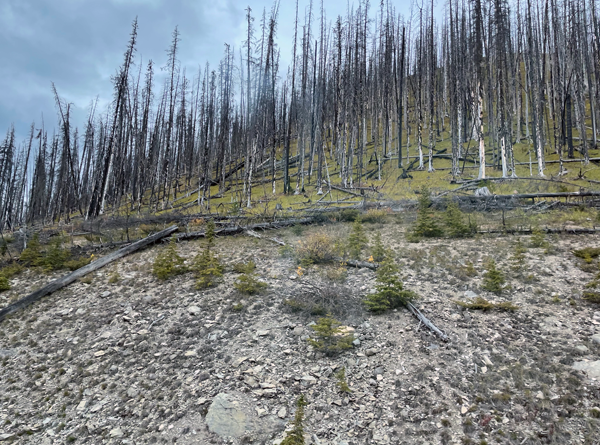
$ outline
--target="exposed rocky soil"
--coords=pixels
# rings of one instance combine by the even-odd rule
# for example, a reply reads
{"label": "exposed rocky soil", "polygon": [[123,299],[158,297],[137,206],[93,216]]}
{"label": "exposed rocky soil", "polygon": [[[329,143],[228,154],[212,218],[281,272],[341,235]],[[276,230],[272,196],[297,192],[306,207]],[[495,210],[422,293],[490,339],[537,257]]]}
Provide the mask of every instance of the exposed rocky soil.
{"label": "exposed rocky soil", "polygon": [[[416,306],[452,339],[445,344],[423,329],[406,309],[375,316],[361,310],[359,302],[375,285],[375,273],[367,269],[349,269],[345,284],[329,283],[321,267],[310,267],[299,277],[294,259],[280,255],[278,245],[242,236],[217,239],[217,249],[226,264],[255,259],[258,276],[270,285],[263,294],[251,298],[238,295],[231,285],[238,275],[229,269],[218,287],[205,291],[196,290],[191,273],[162,282],[151,276],[151,266],[160,246],[130,256],[92,275],[91,283],[78,282],[0,323],[0,441],[19,443],[182,443],[189,444],[252,443],[279,444],[295,411],[294,401],[303,393],[307,400],[305,427],[307,443],[322,444],[543,443],[600,444],[600,378],[600,308],[581,301],[581,293],[592,274],[581,271],[571,249],[600,244],[598,236],[566,236],[554,239],[549,255],[541,249],[527,249],[528,272],[510,272],[509,262],[516,238],[508,237],[426,241],[415,245],[405,242],[400,225],[367,225],[367,231],[380,230],[386,243],[395,250],[406,286],[422,295]],[[290,310],[283,300],[300,296],[311,285],[334,288],[347,309],[340,320],[354,329],[356,340],[354,348],[331,358],[314,351],[306,340],[316,316]],[[498,296],[481,291],[483,264],[490,255],[509,278],[512,288]],[[515,313],[464,310],[451,301],[475,295],[520,306]],[[0,295],[2,307],[17,293],[22,296],[53,278],[30,270],[12,280],[13,290]],[[323,230],[339,235],[347,233],[348,226],[309,227],[299,236],[288,230],[272,234],[292,245],[312,231]],[[179,253],[190,259],[203,247],[203,240],[179,244]],[[344,366],[352,393],[340,393],[334,373]],[[460,266],[470,259],[480,274],[469,278]],[[232,308],[240,300],[244,307],[240,312]],[[116,271],[121,280],[108,283]]]}

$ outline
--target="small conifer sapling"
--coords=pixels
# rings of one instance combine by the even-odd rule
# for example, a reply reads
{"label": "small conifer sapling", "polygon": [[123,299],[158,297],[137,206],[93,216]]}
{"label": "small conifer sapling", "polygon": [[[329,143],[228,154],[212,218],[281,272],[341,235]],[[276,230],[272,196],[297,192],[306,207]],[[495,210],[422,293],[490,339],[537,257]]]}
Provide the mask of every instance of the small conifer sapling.
{"label": "small conifer sapling", "polygon": [[399,271],[398,267],[393,260],[392,253],[388,250],[383,261],[377,270],[376,287],[376,292],[368,295],[365,301],[366,306],[371,312],[380,313],[406,305],[418,297],[414,292],[403,289],[403,285],[398,275]]}

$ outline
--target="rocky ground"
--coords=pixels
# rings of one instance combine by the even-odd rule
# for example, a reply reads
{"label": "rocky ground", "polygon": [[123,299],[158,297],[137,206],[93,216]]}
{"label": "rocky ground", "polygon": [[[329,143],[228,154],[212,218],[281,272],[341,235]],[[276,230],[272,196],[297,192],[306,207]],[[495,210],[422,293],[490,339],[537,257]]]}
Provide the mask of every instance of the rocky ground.
{"label": "rocky ground", "polygon": [[[349,269],[343,284],[336,269],[312,266],[298,274],[296,261],[272,242],[241,236],[217,239],[216,249],[227,264],[254,259],[259,277],[269,285],[260,296],[240,297],[231,285],[238,275],[229,268],[217,288],[196,291],[191,273],[161,282],[151,275],[152,263],[162,246],[135,253],[52,295],[0,323],[0,439],[11,443],[91,443],[280,444],[295,413],[295,402],[302,393],[308,402],[304,425],[306,443],[321,444],[534,444],[541,443],[598,444],[600,438],[600,308],[581,300],[582,289],[594,276],[581,270],[572,249],[600,245],[598,236],[563,236],[552,240],[550,252],[529,247],[526,254],[527,270],[511,272],[509,260],[514,250],[515,237],[483,237],[466,240],[437,240],[411,244],[405,241],[401,224],[365,225],[369,234],[380,229],[385,243],[394,249],[406,287],[422,296],[416,306],[451,338],[447,344],[438,340],[404,309],[377,316],[365,312],[359,303],[375,286],[375,273],[368,269]],[[301,298],[315,286],[327,289],[340,304],[339,320],[354,330],[354,347],[330,358],[316,351],[306,342],[317,316],[291,310],[285,299]],[[497,296],[481,290],[483,263],[492,256],[509,279],[512,288]],[[0,294],[2,307],[16,294],[23,295],[54,278],[30,269],[12,280],[13,290]],[[452,301],[470,299],[476,295],[521,306],[516,312],[464,310]],[[350,227],[341,224],[269,233],[292,245],[317,230],[344,237]],[[179,253],[190,260],[203,247],[203,240],[179,244]],[[344,366],[351,393],[340,393],[335,375]],[[463,266],[471,260],[478,274],[470,278]]]}

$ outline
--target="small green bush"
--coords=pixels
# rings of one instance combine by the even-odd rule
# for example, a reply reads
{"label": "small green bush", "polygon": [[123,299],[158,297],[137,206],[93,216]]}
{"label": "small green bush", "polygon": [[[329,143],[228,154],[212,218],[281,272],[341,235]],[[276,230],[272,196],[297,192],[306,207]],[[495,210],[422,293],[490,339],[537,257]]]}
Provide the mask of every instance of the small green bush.
{"label": "small green bush", "polygon": [[304,436],[304,407],[308,405],[303,395],[301,395],[298,399],[296,403],[296,407],[297,407],[294,419],[291,423],[292,427],[291,431],[287,435],[285,439],[281,443],[281,445],[305,445]]}
{"label": "small green bush", "polygon": [[114,284],[120,281],[121,279],[121,278],[118,272],[114,272],[109,276],[108,283],[110,284]]}
{"label": "small green bush", "polygon": [[371,253],[374,262],[382,262],[385,257],[386,252],[381,239],[381,233],[376,231],[375,235],[374,244]]}
{"label": "small green bush", "polygon": [[531,239],[530,237],[530,243],[531,247],[538,248],[548,248],[548,243],[546,239],[546,235],[544,231],[538,226],[537,226],[532,229]]}
{"label": "small green bush", "polygon": [[407,237],[410,242],[417,242],[422,238],[430,238],[443,236],[443,231],[439,226],[430,208],[432,203],[429,190],[426,188],[422,188],[419,196],[418,203],[417,219],[413,228],[407,232]]}
{"label": "small green bush", "polygon": [[252,273],[256,270],[256,265],[254,261],[250,260],[246,263],[241,262],[233,265],[233,271],[237,273]]}
{"label": "small green bush", "polygon": [[343,393],[350,393],[352,392],[349,386],[348,385],[346,378],[345,368],[343,366],[340,370],[335,373],[335,376],[337,380],[336,384],[339,390]]}
{"label": "small green bush", "polygon": [[11,288],[9,282],[8,278],[0,275],[0,292],[8,290]]}
{"label": "small green bush", "polygon": [[246,273],[239,276],[238,278],[234,283],[234,288],[238,290],[241,293],[247,295],[253,295],[259,293],[267,287],[267,284],[263,282],[258,280],[254,274]]}
{"label": "small green bush", "polygon": [[39,241],[39,234],[35,233],[27,245],[27,246],[22,252],[19,259],[27,266],[34,266],[38,264],[42,256],[41,245]]}
{"label": "small green bush", "polygon": [[484,273],[483,288],[484,289],[490,292],[501,293],[504,288],[505,281],[504,274],[496,268],[496,264],[494,260],[490,259],[486,266],[486,272]]}
{"label": "small green bush", "polygon": [[354,222],[360,215],[360,211],[357,209],[342,209],[338,214],[339,221],[344,222]]}
{"label": "small green bush", "polygon": [[582,249],[573,251],[573,254],[577,257],[583,259],[587,262],[591,262],[591,261],[587,259],[596,258],[600,255],[600,248],[597,248],[587,247]]}
{"label": "small green bush", "polygon": [[526,263],[525,258],[526,260],[525,252],[526,254],[526,249],[523,245],[520,239],[518,239],[515,245],[513,255],[511,256],[512,270],[516,272],[522,272],[526,270]]}
{"label": "small green bush", "polygon": [[404,306],[415,300],[417,296],[414,292],[403,289],[403,285],[398,276],[399,270],[392,257],[391,252],[388,251],[380,266],[377,270],[376,287],[376,292],[368,295],[364,301],[369,311],[377,313],[382,313],[388,310]]}
{"label": "small green bush", "polygon": [[348,241],[348,247],[351,258],[355,259],[359,259],[362,251],[368,244],[368,240],[365,234],[360,218],[357,218],[354,222],[352,226],[352,230],[349,236]]}
{"label": "small green bush", "polygon": [[308,341],[316,350],[326,353],[328,355],[332,355],[352,347],[353,335],[344,335],[344,331],[341,327],[341,323],[328,314],[327,316],[319,318],[316,324],[311,326],[314,332],[314,338],[309,338]]}
{"label": "small green bush", "polygon": [[14,262],[9,264],[1,269],[0,270],[0,276],[3,276],[9,279],[21,273],[24,269],[24,267],[20,264],[16,262]]}
{"label": "small green bush", "polygon": [[466,224],[464,221],[464,215],[455,202],[451,202],[447,204],[447,209],[444,215],[444,224],[446,228],[446,234],[451,238],[463,238],[473,236],[477,231],[476,226],[470,223]]}
{"label": "small green bush", "polygon": [[64,266],[68,269],[72,271],[74,271],[89,264],[91,262],[91,258],[89,257],[81,257],[77,259],[73,259],[66,261],[65,260]]}
{"label": "small green bush", "polygon": [[188,269],[185,265],[182,257],[178,255],[176,247],[176,238],[172,237],[168,246],[161,251],[157,256],[153,264],[153,274],[161,280],[165,280],[171,277],[182,274],[188,271]]}
{"label": "small green bush", "polygon": [[195,272],[197,277],[196,286],[199,289],[203,289],[211,287],[215,285],[218,278],[222,277],[224,269],[218,257],[213,254],[208,247],[197,255],[194,260],[192,268]]}

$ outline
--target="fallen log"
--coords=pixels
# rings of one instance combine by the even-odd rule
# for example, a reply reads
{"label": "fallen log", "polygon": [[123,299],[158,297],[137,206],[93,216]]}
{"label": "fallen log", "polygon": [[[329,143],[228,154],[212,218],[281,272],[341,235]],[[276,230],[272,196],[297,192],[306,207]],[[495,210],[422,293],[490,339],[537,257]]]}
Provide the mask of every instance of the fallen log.
{"label": "fallen log", "polygon": [[449,341],[449,337],[438,328],[418,310],[413,304],[409,302],[407,306],[411,313],[425,326],[438,336],[442,340],[446,342]]}
{"label": "fallen log", "polygon": [[281,246],[285,246],[286,244],[282,241],[279,240],[275,238],[270,238],[264,237],[260,235],[252,230],[246,230],[246,234],[253,237],[260,239],[265,239],[269,241],[273,242]]}
{"label": "fallen log", "polygon": [[329,186],[333,189],[350,194],[355,196],[362,197],[360,198],[364,197],[358,193],[353,192],[344,188],[333,185]]}
{"label": "fallen log", "polygon": [[[259,223],[246,226],[225,227],[225,228],[215,231],[215,236],[224,236],[233,235],[245,232],[249,230],[253,231],[256,230],[267,230],[283,228],[298,224],[309,224],[315,221],[313,218],[299,218],[297,219],[293,219],[282,221],[276,221],[268,223]],[[194,231],[196,232],[182,233],[177,235],[177,241],[187,240],[205,237],[205,231]]]}
{"label": "fallen log", "polygon": [[105,256],[81,268],[76,270],[65,276],[55,280],[42,288],[11,304],[0,310],[0,322],[9,315],[20,309],[24,308],[46,296],[70,284],[89,273],[97,270],[114,261],[132,253],[144,247],[170,235],[178,230],[178,226],[175,225],[131,244]]}

